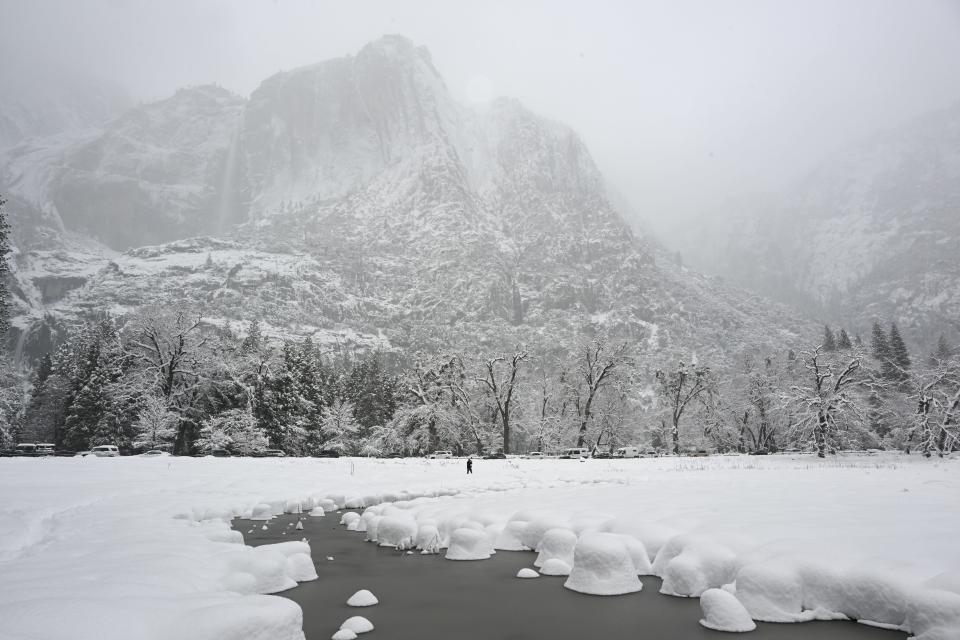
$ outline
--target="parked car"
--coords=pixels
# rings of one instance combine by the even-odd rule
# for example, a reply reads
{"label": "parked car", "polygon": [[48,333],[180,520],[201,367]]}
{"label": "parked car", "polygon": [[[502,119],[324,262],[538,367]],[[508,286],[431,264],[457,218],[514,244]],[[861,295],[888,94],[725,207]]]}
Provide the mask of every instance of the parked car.
{"label": "parked car", "polygon": [[448,459],[453,458],[452,451],[446,450],[439,450],[441,451],[436,451],[428,456],[429,459]]}
{"label": "parked car", "polygon": [[542,459],[545,457],[543,453],[539,451],[534,451],[526,454],[521,457],[531,459]]}
{"label": "parked car", "polygon": [[591,455],[589,449],[585,448],[578,448],[567,448],[558,456],[562,459],[570,459],[587,458]]}
{"label": "parked car", "polygon": [[114,445],[101,445],[91,448],[91,454],[97,457],[118,457],[120,454],[118,447]]}
{"label": "parked car", "polygon": [[155,457],[170,456],[171,454],[161,450],[155,449],[153,450],[149,450],[141,454],[140,453],[141,457]]}
{"label": "parked car", "polygon": [[314,455],[315,457],[322,458],[336,458],[340,457],[340,452],[335,449],[324,449]]}
{"label": "parked car", "polygon": [[604,451],[597,451],[592,453],[591,457],[597,459],[609,459],[613,457],[611,453]]}
{"label": "parked car", "polygon": [[37,445],[30,443],[17,444],[14,450],[14,456],[28,457],[37,456]]}
{"label": "parked car", "polygon": [[277,449],[268,449],[263,451],[260,455],[262,457],[287,457],[284,451]]}
{"label": "parked car", "polygon": [[501,451],[497,451],[499,452],[490,453],[483,456],[483,459],[489,460],[500,459],[506,459],[506,455]]}
{"label": "parked car", "polygon": [[632,446],[625,446],[619,448],[614,452],[613,457],[618,458],[636,458],[640,456],[640,451],[638,447]]}

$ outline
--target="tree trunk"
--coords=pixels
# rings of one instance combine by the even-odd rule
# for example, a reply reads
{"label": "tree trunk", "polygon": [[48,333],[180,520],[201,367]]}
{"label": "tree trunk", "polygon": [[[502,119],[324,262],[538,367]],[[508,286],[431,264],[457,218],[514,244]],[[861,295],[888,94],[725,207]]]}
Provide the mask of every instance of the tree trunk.
{"label": "tree trunk", "polygon": [[674,415],[672,423],[672,432],[673,454],[678,456],[680,452],[679,441],[679,416]]}
{"label": "tree trunk", "polygon": [[818,422],[814,429],[814,439],[818,457],[825,458],[826,444],[827,421],[824,413],[821,410],[818,414]]}

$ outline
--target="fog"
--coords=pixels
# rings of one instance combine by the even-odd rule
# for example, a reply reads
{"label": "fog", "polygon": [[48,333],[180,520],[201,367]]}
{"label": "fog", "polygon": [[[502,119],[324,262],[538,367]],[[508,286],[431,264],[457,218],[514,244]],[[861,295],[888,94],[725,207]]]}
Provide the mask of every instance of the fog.
{"label": "fog", "polygon": [[930,0],[914,2],[871,0],[772,2],[555,2],[325,2],[305,0],[168,0],[4,1],[4,60],[30,74],[55,64],[82,75],[94,75],[122,84],[136,101],[163,98],[182,86],[212,82],[246,95],[263,79],[280,70],[352,53],[384,33],[400,33],[429,48],[450,89],[463,101],[481,103],[497,95],[515,96],[534,110],[569,124],[582,134],[612,185],[627,197],[641,217],[668,239],[691,217],[710,210],[721,200],[746,192],[776,191],[797,178],[814,163],[853,140],[960,100],[960,2]]}

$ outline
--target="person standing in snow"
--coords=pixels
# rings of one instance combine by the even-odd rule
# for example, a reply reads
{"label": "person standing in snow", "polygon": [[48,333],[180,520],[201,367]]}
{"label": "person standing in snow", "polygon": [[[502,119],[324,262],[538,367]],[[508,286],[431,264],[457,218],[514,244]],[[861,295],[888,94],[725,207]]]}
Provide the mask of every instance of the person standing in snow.
{"label": "person standing in snow", "polygon": [[467,474],[472,474],[473,472],[473,466],[472,457],[468,457],[467,464]]}

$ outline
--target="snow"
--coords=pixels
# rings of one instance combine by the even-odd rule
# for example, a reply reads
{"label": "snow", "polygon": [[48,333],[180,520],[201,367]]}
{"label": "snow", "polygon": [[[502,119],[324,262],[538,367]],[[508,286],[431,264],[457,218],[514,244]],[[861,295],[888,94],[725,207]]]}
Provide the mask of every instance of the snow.
{"label": "snow", "polygon": [[358,634],[366,633],[373,630],[374,626],[367,618],[360,616],[355,616],[348,619],[341,625],[341,629],[346,629]]}
{"label": "snow", "polygon": [[594,595],[617,595],[636,592],[642,590],[642,584],[638,578],[630,551],[622,538],[614,534],[598,532],[589,532],[581,536],[577,541],[574,551],[574,561],[571,572],[564,586],[569,589],[582,593]]}
{"label": "snow", "polygon": [[[895,454],[817,459],[805,456],[670,458],[602,461],[526,460],[486,461],[481,472],[465,477],[460,466],[442,461],[353,459],[83,458],[0,458],[0,614],[6,635],[44,640],[66,637],[82,640],[243,637],[302,640],[302,615],[296,603],[272,595],[317,576],[305,541],[249,548],[229,525],[232,516],[260,516],[264,527],[276,527],[269,518],[282,512],[362,504],[381,544],[397,531],[395,542],[433,553],[446,549],[447,557],[486,558],[496,549],[528,548],[559,555],[559,541],[576,539],[572,558],[543,560],[540,575],[568,575],[568,587],[593,593],[621,593],[639,589],[638,574],[660,575],[665,593],[701,598],[719,588],[736,599],[753,619],[792,621],[848,617],[875,624],[899,626],[925,640],[960,638],[960,550],[954,541],[960,526],[960,459],[931,460]],[[357,525],[364,517],[356,512],[339,519]]]}
{"label": "snow", "polygon": [[483,560],[490,557],[492,550],[492,545],[489,538],[484,531],[473,528],[462,527],[454,530],[450,538],[450,542],[445,558],[451,560]]}
{"label": "snow", "polygon": [[731,632],[749,632],[755,629],[756,625],[744,607],[735,596],[722,589],[710,589],[701,594],[700,603],[705,617],[699,621],[703,626],[713,630]]}
{"label": "snow", "polygon": [[541,576],[534,569],[528,568],[522,568],[517,572],[516,577],[523,579],[531,579],[538,578]]}
{"label": "snow", "polygon": [[569,565],[573,564],[574,550],[577,540],[577,536],[573,531],[563,528],[555,528],[549,530],[544,534],[539,546],[540,550],[538,556],[534,562],[534,566],[540,567],[549,560],[555,559],[560,560]]}
{"label": "snow", "polygon": [[331,640],[354,640],[357,638],[357,634],[353,631],[349,629],[340,629],[335,633],[331,636]]}
{"label": "snow", "polygon": [[347,601],[347,606],[358,607],[364,607],[373,606],[379,604],[379,601],[371,591],[363,589],[354,593]]}

